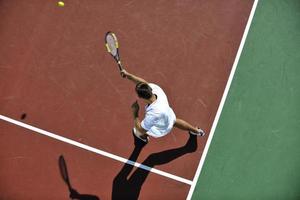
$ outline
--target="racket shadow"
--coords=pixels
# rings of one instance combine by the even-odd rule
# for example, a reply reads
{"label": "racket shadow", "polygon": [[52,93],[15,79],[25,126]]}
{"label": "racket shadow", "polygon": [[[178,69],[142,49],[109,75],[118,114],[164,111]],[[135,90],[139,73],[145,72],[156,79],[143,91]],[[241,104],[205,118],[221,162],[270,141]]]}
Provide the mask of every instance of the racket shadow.
{"label": "racket shadow", "polygon": [[65,160],[63,156],[61,155],[58,160],[59,170],[63,180],[65,183],[69,191],[69,197],[70,199],[83,200],[100,200],[100,198],[94,195],[86,194],[81,194],[75,189],[71,186],[71,182],[69,176],[67,168],[67,165]]}
{"label": "racket shadow", "polygon": [[[134,171],[130,177],[128,177],[132,171],[134,167],[128,164],[125,164],[117,175],[113,181],[112,196],[112,200],[119,200],[124,199],[137,200],[139,197],[143,183],[145,182],[150,172],[142,169],[138,168]],[[162,165],[170,162],[188,153],[196,152],[197,148],[197,136],[191,135],[190,136],[187,142],[184,146],[156,153],[151,154],[141,163],[152,168],[158,165]],[[128,159],[135,162],[142,150],[144,144],[139,144],[135,137],[135,147],[133,151]]]}

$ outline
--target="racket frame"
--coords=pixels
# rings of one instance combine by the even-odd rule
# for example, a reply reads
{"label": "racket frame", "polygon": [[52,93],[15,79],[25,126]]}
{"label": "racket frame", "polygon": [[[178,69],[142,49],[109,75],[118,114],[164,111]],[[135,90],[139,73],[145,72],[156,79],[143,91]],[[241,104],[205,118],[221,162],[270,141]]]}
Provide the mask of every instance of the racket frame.
{"label": "racket frame", "polygon": [[[124,69],[121,62],[119,52],[119,46],[118,41],[116,36],[113,32],[109,31],[105,34],[105,36],[104,41],[105,39],[105,44],[106,48],[109,53],[114,59],[117,63],[120,71],[122,71]],[[106,39],[108,35],[110,35],[114,38],[116,47],[116,55],[114,56],[111,52],[111,50],[110,50]]]}

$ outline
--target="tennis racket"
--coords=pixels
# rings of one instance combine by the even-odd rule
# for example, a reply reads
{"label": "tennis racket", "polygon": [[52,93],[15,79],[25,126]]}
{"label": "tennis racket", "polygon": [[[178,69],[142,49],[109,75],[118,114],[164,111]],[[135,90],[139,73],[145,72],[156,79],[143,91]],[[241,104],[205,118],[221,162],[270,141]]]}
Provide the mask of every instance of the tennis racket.
{"label": "tennis racket", "polygon": [[64,157],[61,155],[59,158],[59,167],[61,175],[64,181],[67,185],[70,191],[72,190],[72,188],[70,182],[68,173],[66,163]]}
{"label": "tennis racket", "polygon": [[112,32],[110,31],[106,33],[105,38],[105,45],[108,52],[109,53],[111,54],[117,63],[120,71],[122,71],[124,69],[121,62],[119,52],[119,46],[118,41],[116,35]]}

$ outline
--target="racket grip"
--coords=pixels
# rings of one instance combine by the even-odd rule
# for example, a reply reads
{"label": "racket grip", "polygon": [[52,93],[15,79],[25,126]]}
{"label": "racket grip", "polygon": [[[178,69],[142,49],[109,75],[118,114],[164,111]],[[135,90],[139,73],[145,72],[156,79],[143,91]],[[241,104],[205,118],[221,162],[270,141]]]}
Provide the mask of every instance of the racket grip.
{"label": "racket grip", "polygon": [[121,61],[116,62],[118,63],[119,70],[122,71],[123,69],[123,65],[122,67]]}
{"label": "racket grip", "polygon": [[[124,69],[120,61],[116,62],[118,63],[118,65],[120,72]],[[124,78],[126,78],[126,75],[122,73],[121,72],[121,76]]]}

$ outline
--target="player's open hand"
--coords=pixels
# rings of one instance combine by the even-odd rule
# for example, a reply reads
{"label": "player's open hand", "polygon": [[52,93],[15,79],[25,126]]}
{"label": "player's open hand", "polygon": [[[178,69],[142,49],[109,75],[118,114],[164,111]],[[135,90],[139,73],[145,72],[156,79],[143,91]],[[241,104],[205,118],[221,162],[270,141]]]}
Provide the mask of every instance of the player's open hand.
{"label": "player's open hand", "polygon": [[139,105],[137,101],[135,101],[131,106],[133,114],[135,115],[133,116],[137,116],[139,111]]}

